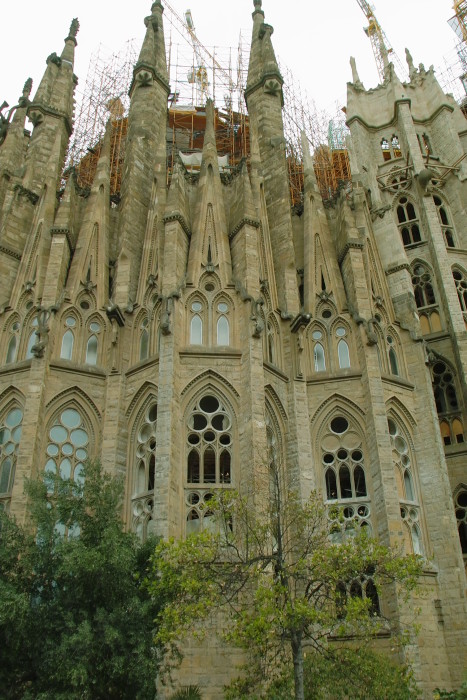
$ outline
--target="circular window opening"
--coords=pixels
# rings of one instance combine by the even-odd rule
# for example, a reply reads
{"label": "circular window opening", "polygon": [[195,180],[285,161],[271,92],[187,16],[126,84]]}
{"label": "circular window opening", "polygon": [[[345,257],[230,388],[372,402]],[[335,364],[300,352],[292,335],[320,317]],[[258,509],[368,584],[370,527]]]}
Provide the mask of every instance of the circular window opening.
{"label": "circular window opening", "polygon": [[338,451],[338,455],[337,455],[340,460],[345,460],[347,457],[347,451],[342,449]]}
{"label": "circular window opening", "polygon": [[341,337],[345,336],[346,334],[346,329],[343,327],[338,327],[336,330],[336,336]]}
{"label": "circular window opening", "polygon": [[33,303],[34,302],[31,301],[27,302],[26,307],[27,310],[31,309],[33,307]]}
{"label": "circular window opening", "polygon": [[205,290],[209,292],[210,292],[214,291],[215,287],[213,283],[207,283],[205,286]]}
{"label": "circular window opening", "polygon": [[348,519],[353,517],[354,513],[354,511],[352,507],[346,507],[343,512],[344,516],[344,517]]}
{"label": "circular window opening", "polygon": [[194,505],[198,504],[200,499],[199,494],[195,493],[190,493],[188,496],[187,500],[189,505]]}
{"label": "circular window opening", "polygon": [[326,464],[332,464],[334,460],[334,456],[332,454],[328,453],[323,456],[323,462]]}
{"label": "circular window opening", "polygon": [[319,340],[322,338],[322,334],[321,331],[317,330],[312,333],[312,336],[313,340]]}
{"label": "circular window opening", "polygon": [[213,413],[219,409],[219,401],[214,397],[209,395],[202,398],[199,403],[200,407],[204,412],[209,413]]}
{"label": "circular window opening", "polygon": [[219,312],[224,313],[226,313],[228,310],[228,306],[226,303],[222,302],[220,302],[217,307]]}
{"label": "circular window opening", "polygon": [[82,301],[80,304],[81,309],[85,310],[89,310],[90,306],[90,304],[86,301]]}
{"label": "circular window opening", "polygon": [[467,507],[467,492],[462,492],[458,495],[457,500],[457,501],[460,506]]}
{"label": "circular window opening", "polygon": [[330,424],[331,430],[335,433],[339,434],[343,434],[347,430],[349,425],[347,419],[341,416],[340,416],[333,419]]}
{"label": "circular window opening", "polygon": [[196,434],[193,433],[189,435],[188,440],[189,444],[194,445],[198,444],[200,440],[199,436]]}
{"label": "circular window opening", "polygon": [[353,461],[358,462],[359,462],[362,460],[363,456],[361,451],[360,450],[356,450],[352,452],[352,457]]}
{"label": "circular window opening", "polygon": [[221,435],[219,440],[222,445],[229,445],[230,443],[230,436],[227,434],[223,434],[225,435]]}
{"label": "circular window opening", "polygon": [[72,317],[67,317],[65,322],[68,327],[74,327],[76,324],[76,320]]}
{"label": "circular window opening", "polygon": [[332,315],[332,313],[330,309],[324,309],[322,313],[322,317],[326,319],[329,319]]}
{"label": "circular window opening", "polygon": [[213,442],[215,439],[215,434],[211,431],[206,431],[206,433],[204,435],[204,439],[208,442]]}
{"label": "circular window opening", "polygon": [[148,418],[150,422],[155,422],[157,418],[157,405],[155,404],[150,407],[148,414]]}
{"label": "circular window opening", "polygon": [[202,305],[200,302],[196,301],[192,303],[191,307],[192,311],[197,312],[201,311],[202,309]]}
{"label": "circular window opening", "polygon": [[206,417],[200,414],[195,414],[193,417],[193,428],[196,430],[203,430],[207,425],[207,421]]}

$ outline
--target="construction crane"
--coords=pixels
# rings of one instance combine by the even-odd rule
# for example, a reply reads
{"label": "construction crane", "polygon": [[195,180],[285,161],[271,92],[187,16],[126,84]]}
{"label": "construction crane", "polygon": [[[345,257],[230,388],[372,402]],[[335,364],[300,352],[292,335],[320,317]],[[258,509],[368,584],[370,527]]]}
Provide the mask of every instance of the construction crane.
{"label": "construction crane", "polygon": [[374,8],[365,0],[357,0],[358,4],[367,18],[368,24],[364,31],[370,39],[377,67],[379,78],[382,83],[385,77],[385,68],[389,61],[393,63],[398,73],[402,78],[406,78],[406,71],[397,55],[391,46],[383,30],[376,17]]}
{"label": "construction crane", "polygon": [[222,83],[226,84],[230,94],[236,90],[237,86],[228,71],[225,70],[211,53],[200,41],[197,37],[191,11],[187,9],[184,20],[171,5],[165,0],[164,7],[169,11],[169,15],[168,19],[185,41],[188,33],[198,64],[194,70],[194,75],[191,77],[199,86],[203,100],[209,96],[209,91],[208,74],[206,66],[208,65],[212,68],[213,72],[222,78]]}

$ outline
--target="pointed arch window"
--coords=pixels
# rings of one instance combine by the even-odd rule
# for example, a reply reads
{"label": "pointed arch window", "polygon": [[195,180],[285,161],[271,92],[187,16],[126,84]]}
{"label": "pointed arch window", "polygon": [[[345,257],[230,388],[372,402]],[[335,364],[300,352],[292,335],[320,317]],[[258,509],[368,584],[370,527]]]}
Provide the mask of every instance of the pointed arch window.
{"label": "pointed arch window", "polygon": [[[47,435],[48,439],[48,445],[46,451],[47,456],[45,467],[45,474],[60,475],[62,479],[72,479],[78,483],[82,483],[84,476],[84,462],[89,456],[89,449],[90,445],[88,429],[80,412],[74,408],[68,406],[60,412],[49,427]],[[48,488],[51,493],[54,488],[53,481],[49,479]]]}
{"label": "pointed arch window", "polygon": [[60,356],[63,359],[71,360],[73,352],[74,338],[73,332],[69,328],[64,334],[62,338],[62,342]]}
{"label": "pointed arch window", "polygon": [[400,372],[399,371],[399,365],[397,355],[395,348],[394,338],[390,334],[386,338],[388,350],[388,354],[390,373],[394,375],[399,376]]}
{"label": "pointed arch window", "polygon": [[422,554],[423,550],[420,526],[420,510],[416,493],[413,474],[413,460],[407,439],[398,423],[394,419],[388,418],[388,428],[391,441],[396,480],[400,504],[400,513],[403,524],[404,541],[406,553]]}
{"label": "pointed arch window", "polygon": [[331,504],[328,510],[328,516],[330,523],[331,537],[334,542],[339,542],[353,531],[355,527],[369,527],[371,532],[370,517],[370,502],[365,467],[363,444],[356,427],[352,425],[344,415],[337,415],[329,421],[321,440],[321,461],[323,466],[326,501]]}
{"label": "pointed arch window", "polygon": [[406,197],[404,196],[399,198],[397,208],[396,210],[399,228],[404,247],[406,247],[421,242],[422,239],[420,229],[418,215],[412,202]]}
{"label": "pointed arch window", "polygon": [[461,487],[458,491],[454,499],[455,511],[458,529],[461,548],[464,557],[467,558],[467,489]]}
{"label": "pointed arch window", "polygon": [[132,507],[132,528],[140,540],[144,540],[154,532],[154,493],[156,470],[157,408],[157,403],[153,400],[145,410],[135,434],[136,438],[133,448],[135,450],[131,509]]}
{"label": "pointed arch window", "polygon": [[457,444],[464,443],[464,428],[455,386],[456,382],[455,376],[451,368],[441,360],[437,360],[431,368],[434,396],[437,410],[440,420],[440,430],[443,441],[446,446],[457,443]]}
{"label": "pointed arch window", "polygon": [[445,241],[447,247],[455,247],[454,229],[451,223],[450,218],[448,215],[448,210],[447,206],[438,195],[433,195],[433,200],[437,210],[438,217]]}
{"label": "pointed arch window", "polygon": [[140,326],[140,333],[139,356],[139,360],[144,360],[148,358],[149,354],[149,334],[148,330],[149,322],[147,318],[144,318]]}
{"label": "pointed arch window", "polygon": [[337,326],[335,333],[338,340],[337,346],[338,354],[339,369],[343,369],[350,368],[351,365],[350,358],[349,346],[345,337],[347,333],[345,326]]}
{"label": "pointed arch window", "polygon": [[89,330],[91,333],[87,341],[86,350],[85,363],[91,365],[97,365],[98,361],[98,354],[99,344],[98,337],[101,332],[101,324],[93,320],[89,325]]}
{"label": "pointed arch window", "polygon": [[193,301],[191,307],[192,317],[190,323],[190,344],[195,345],[203,345],[203,322],[202,318],[203,308],[203,304],[199,301]]}
{"label": "pointed arch window", "polygon": [[0,504],[5,508],[9,500],[13,486],[15,473],[16,461],[20,443],[22,430],[23,412],[19,406],[13,406],[6,411],[0,420]]}
{"label": "pointed arch window", "polygon": [[187,455],[186,468],[186,476],[187,534],[207,525],[207,504],[212,495],[212,489],[232,484],[233,452],[233,435],[232,417],[225,404],[215,394],[205,394],[195,403],[188,416],[187,425],[186,451]]}
{"label": "pointed arch window", "polygon": [[422,333],[427,334],[442,331],[441,322],[436,298],[431,273],[427,266],[420,263],[416,263],[413,268],[412,275],[412,282],[415,299],[419,315]]}
{"label": "pointed arch window", "polygon": [[456,286],[459,302],[461,309],[465,314],[467,311],[467,282],[464,273],[460,269],[456,268],[452,272]]}
{"label": "pointed arch window", "polygon": [[19,341],[20,323],[16,320],[11,326],[10,332],[10,336],[7,347],[6,360],[6,364],[12,363],[16,361],[18,347]]}
{"label": "pointed arch window", "polygon": [[217,304],[217,313],[219,314],[217,322],[217,345],[230,345],[230,330],[229,321],[227,315],[229,312],[229,306],[226,302],[222,301]]}
{"label": "pointed arch window", "polygon": [[26,349],[25,358],[30,360],[33,356],[33,348],[36,344],[38,340],[37,329],[38,325],[38,321],[36,317],[32,319],[30,326],[33,327],[29,335],[27,344]]}

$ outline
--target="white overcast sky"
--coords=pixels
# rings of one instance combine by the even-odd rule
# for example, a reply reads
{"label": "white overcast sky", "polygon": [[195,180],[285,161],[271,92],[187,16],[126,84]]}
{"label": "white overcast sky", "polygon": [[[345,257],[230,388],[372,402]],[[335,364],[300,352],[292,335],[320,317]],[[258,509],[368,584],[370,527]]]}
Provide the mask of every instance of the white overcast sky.
{"label": "white overcast sky", "polygon": [[[77,15],[81,26],[78,36],[75,71],[84,87],[90,56],[100,42],[113,51],[119,50],[127,39],[135,37],[139,46],[144,34],[144,17],[149,14],[151,0],[134,0],[128,2],[109,0],[26,0],[13,2],[9,0],[3,6],[0,21],[0,48],[2,60],[0,75],[0,99],[15,105],[26,77],[31,76],[36,89],[45,66],[45,59],[52,51],[61,52],[71,19]],[[364,34],[365,18],[356,0],[263,0],[266,22],[274,26],[273,40],[277,55],[291,70],[301,85],[320,107],[328,108],[335,100],[343,103],[347,83],[351,76],[348,57],[355,55],[361,79],[367,88],[377,85],[377,74],[369,40]],[[415,62],[437,67],[443,64],[443,57],[454,52],[456,37],[446,21],[453,15],[452,0],[375,0],[376,15],[396,53],[404,61],[404,47],[409,46]],[[189,8],[192,13],[198,37],[206,47],[238,46],[239,30],[250,36],[253,0],[170,0],[171,5],[181,16]]]}

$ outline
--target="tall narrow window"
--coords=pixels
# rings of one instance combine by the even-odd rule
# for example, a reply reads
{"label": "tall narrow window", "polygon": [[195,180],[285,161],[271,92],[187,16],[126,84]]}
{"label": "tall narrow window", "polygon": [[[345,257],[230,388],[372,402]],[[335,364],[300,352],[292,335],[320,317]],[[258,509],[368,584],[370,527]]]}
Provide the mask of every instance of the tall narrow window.
{"label": "tall narrow window", "polygon": [[149,340],[148,327],[149,323],[146,317],[142,322],[140,328],[140,348],[139,359],[144,360],[148,358],[149,354]]}
{"label": "tall narrow window", "polygon": [[400,512],[403,523],[405,548],[407,553],[422,554],[422,544],[420,526],[420,509],[417,500],[413,477],[412,459],[408,443],[399,425],[390,417],[387,424],[391,441],[396,480],[400,504]]}
{"label": "tall narrow window", "polygon": [[441,331],[441,322],[430,271],[425,265],[418,263],[413,267],[412,281],[415,299],[419,315],[422,333],[425,334]]}
{"label": "tall narrow window", "polygon": [[86,353],[86,358],[85,360],[86,364],[95,365],[97,364],[98,350],[98,343],[97,336],[91,335],[87,342]]}
{"label": "tall narrow window", "polygon": [[191,310],[193,314],[191,319],[190,326],[190,344],[199,345],[203,345],[203,322],[201,317],[201,313],[203,309],[203,305],[198,301],[194,301],[191,306]]}
{"label": "tall narrow window", "polygon": [[229,331],[229,322],[227,318],[223,315],[219,317],[217,324],[217,345],[229,345],[230,340]]}
{"label": "tall narrow window", "polygon": [[33,354],[32,350],[34,346],[38,341],[38,336],[36,332],[36,327],[37,329],[38,323],[37,318],[34,318],[31,324],[34,330],[31,331],[28,340],[25,357],[27,359],[33,358]]}
{"label": "tall narrow window", "polygon": [[322,343],[316,341],[322,341],[323,335],[320,330],[315,330],[312,334],[312,338],[315,342],[313,350],[314,368],[316,372],[324,371],[326,370],[325,353]]}
{"label": "tall narrow window", "polygon": [[467,490],[463,488],[457,492],[454,500],[455,502],[455,510],[461,547],[464,557],[467,557]]}
{"label": "tall narrow window", "polygon": [[439,360],[432,367],[432,372],[433,390],[438,414],[443,414],[458,410],[459,406],[455,386],[455,382],[452,370],[443,361]]}
{"label": "tall narrow window", "polygon": [[447,206],[443,202],[439,196],[433,195],[433,200],[437,209],[438,217],[445,241],[447,247],[455,247],[454,234],[454,230],[449,219],[447,211]]}
{"label": "tall narrow window", "polygon": [[154,503],[156,445],[157,419],[157,402],[152,402],[146,409],[136,432],[135,457],[136,458],[133,479],[132,512],[132,527],[139,539],[143,540],[154,531],[153,511]]}
{"label": "tall narrow window", "polygon": [[399,368],[397,356],[394,346],[394,339],[389,334],[386,339],[388,348],[388,352],[389,364],[391,374],[398,376],[399,374]]}
{"label": "tall narrow window", "polygon": [[12,335],[9,341],[7,351],[6,360],[6,364],[8,364],[14,362],[16,358],[17,344],[17,337],[16,335]]}
{"label": "tall narrow window", "polygon": [[391,159],[391,151],[389,143],[387,139],[383,138],[381,141],[381,145],[382,153],[384,161],[387,161]]}
{"label": "tall narrow window", "polygon": [[453,276],[456,286],[459,301],[461,308],[463,312],[467,312],[467,282],[464,273],[457,268],[453,270]]}
{"label": "tall narrow window", "polygon": [[69,328],[64,334],[62,338],[62,342],[60,356],[63,359],[71,360],[73,352],[74,338],[73,332]]}
{"label": "tall narrow window", "polygon": [[22,430],[23,411],[18,407],[14,407],[9,409],[0,421],[0,503],[5,507],[4,500],[10,496],[13,487],[16,462]]}

